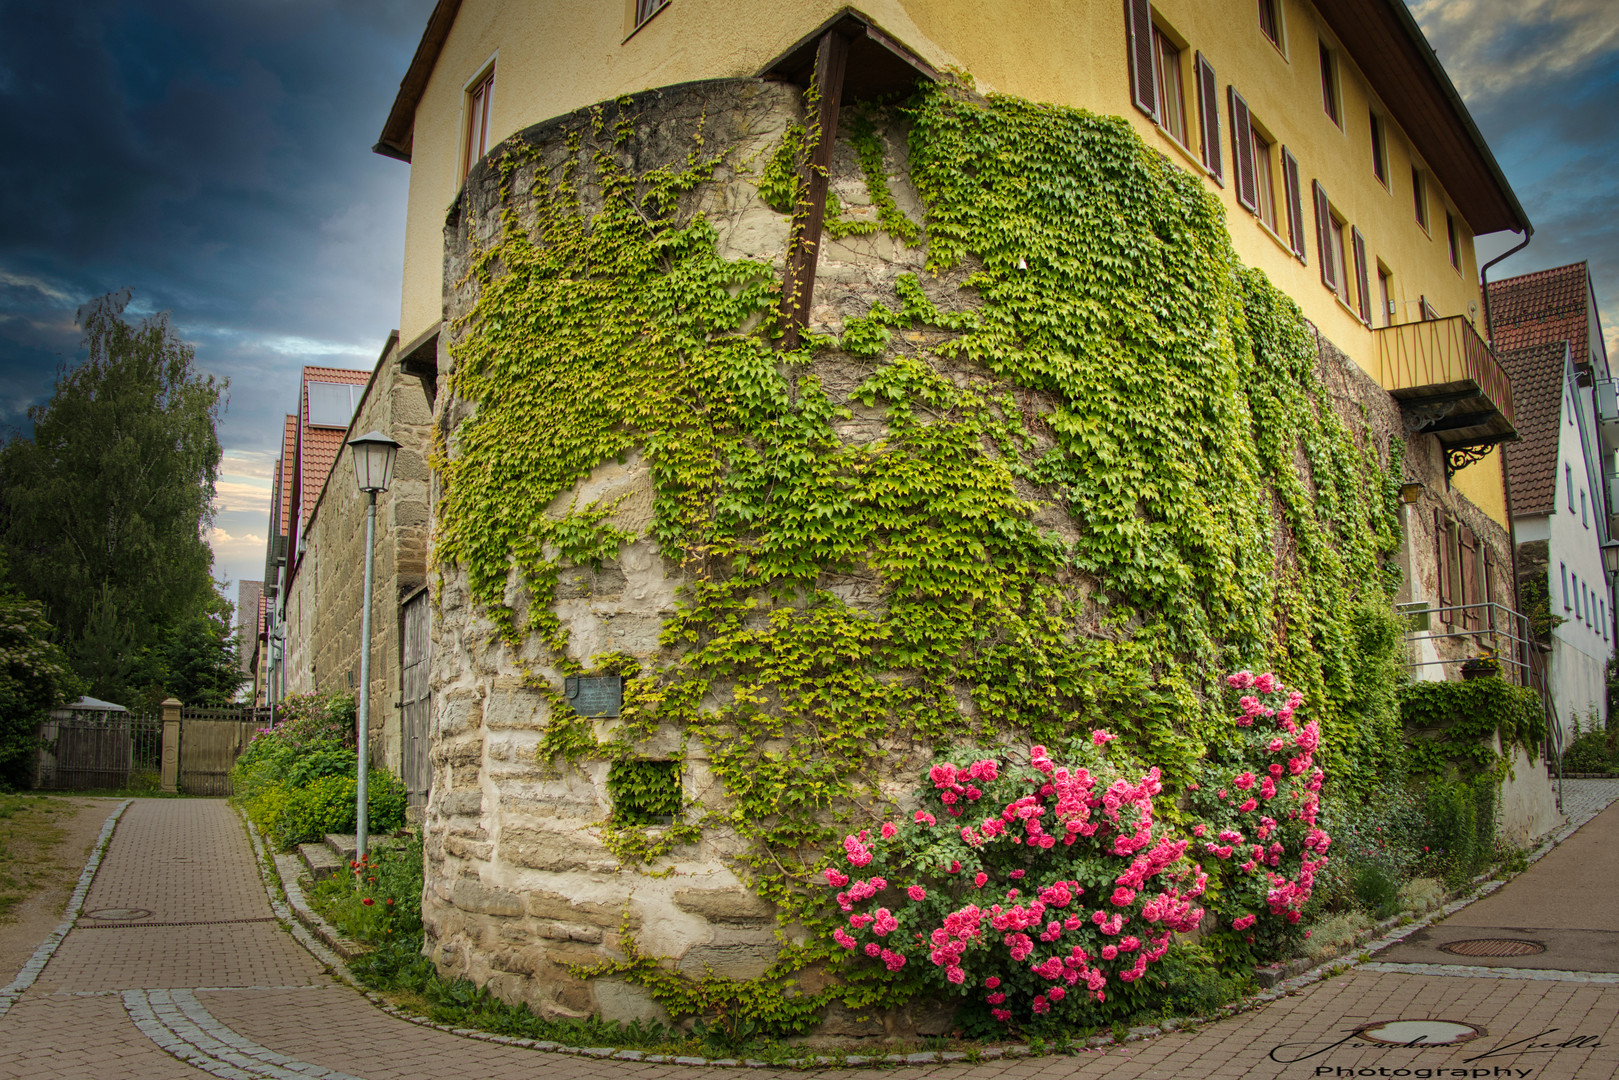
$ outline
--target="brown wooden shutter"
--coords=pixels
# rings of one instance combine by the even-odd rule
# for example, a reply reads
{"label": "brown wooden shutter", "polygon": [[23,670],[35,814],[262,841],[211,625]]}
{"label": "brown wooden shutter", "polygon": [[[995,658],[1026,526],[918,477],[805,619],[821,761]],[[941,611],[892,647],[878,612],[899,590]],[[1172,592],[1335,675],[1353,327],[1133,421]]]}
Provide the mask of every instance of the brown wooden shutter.
{"label": "brown wooden shutter", "polygon": [[[1433,540],[1434,554],[1438,555],[1439,571],[1439,607],[1451,607],[1451,552],[1446,541],[1448,531],[1444,526],[1444,514],[1434,510],[1433,515]],[[1443,612],[1438,619],[1449,627],[1451,623],[1451,612]]]}
{"label": "brown wooden shutter", "polygon": [[1124,7],[1127,29],[1128,63],[1133,101],[1137,107],[1157,123],[1160,115],[1157,89],[1154,74],[1154,47],[1150,0],[1125,0]]}
{"label": "brown wooden shutter", "polygon": [[[1486,605],[1493,605],[1495,599],[1494,584],[1495,559],[1493,549],[1486,543],[1480,542],[1480,548],[1482,567],[1481,581],[1482,585],[1480,601]],[[1498,628],[1495,610],[1493,606],[1487,608],[1485,612],[1486,627],[1492,631]]]}
{"label": "brown wooden shutter", "polygon": [[1285,199],[1287,208],[1290,245],[1296,257],[1307,265],[1304,219],[1302,209],[1302,199],[1298,163],[1296,159],[1284,146],[1281,152],[1283,166]]}
{"label": "brown wooden shutter", "polygon": [[1330,203],[1322,186],[1318,180],[1313,180],[1312,185],[1319,259],[1321,264],[1321,279],[1328,288],[1338,291],[1337,273],[1331,254],[1331,242],[1330,238],[1331,218]]}
{"label": "brown wooden shutter", "polygon": [[1233,87],[1228,87],[1228,96],[1232,122],[1232,147],[1234,184],[1238,202],[1251,212],[1257,213],[1256,168],[1249,108],[1245,100]]}
{"label": "brown wooden shutter", "polygon": [[[1475,534],[1466,524],[1457,524],[1458,539],[1457,554],[1460,566],[1461,588],[1461,603],[1467,605],[1478,604],[1480,599],[1480,589],[1478,579],[1478,547]],[[1480,624],[1479,613],[1476,609],[1465,611],[1465,627],[1470,630],[1477,630]]]}
{"label": "brown wooden shutter", "polygon": [[1196,58],[1197,91],[1200,105],[1202,145],[1202,161],[1215,181],[1223,186],[1223,157],[1221,148],[1217,85],[1214,70],[1202,53],[1198,51]]}
{"label": "brown wooden shutter", "polygon": [[1357,292],[1357,304],[1360,317],[1367,325],[1371,325],[1371,307],[1366,248],[1363,236],[1357,228],[1352,227],[1352,242],[1356,276]]}

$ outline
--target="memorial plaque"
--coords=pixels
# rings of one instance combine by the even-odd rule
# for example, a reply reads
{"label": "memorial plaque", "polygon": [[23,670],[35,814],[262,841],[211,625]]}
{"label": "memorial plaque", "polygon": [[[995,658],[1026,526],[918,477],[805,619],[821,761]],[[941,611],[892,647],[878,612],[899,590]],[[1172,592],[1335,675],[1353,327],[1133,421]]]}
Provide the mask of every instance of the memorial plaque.
{"label": "memorial plaque", "polygon": [[579,716],[590,718],[620,716],[622,701],[622,676],[579,676],[565,678],[565,695],[570,705]]}

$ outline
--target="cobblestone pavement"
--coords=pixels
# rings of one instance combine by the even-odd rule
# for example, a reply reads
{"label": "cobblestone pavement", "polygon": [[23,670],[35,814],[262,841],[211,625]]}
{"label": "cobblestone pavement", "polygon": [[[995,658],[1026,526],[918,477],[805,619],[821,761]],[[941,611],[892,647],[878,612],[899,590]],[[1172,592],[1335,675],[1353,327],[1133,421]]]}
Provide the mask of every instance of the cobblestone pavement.
{"label": "cobblestone pavement", "polygon": [[[0,990],[12,1004],[0,1020],[0,1078],[218,1078],[292,1080],[484,1080],[547,1073],[547,1080],[720,1080],[801,1075],[778,1069],[704,1068],[558,1054],[467,1037],[392,1017],[331,975],[273,919],[244,831],[225,803],[207,800],[137,800],[123,815],[72,928],[30,986]],[[1298,988],[1226,1020],[1083,1054],[913,1066],[904,1075],[927,1080],[1032,1080],[1036,1078],[1279,1078],[1385,1076],[1603,1080],[1619,1075],[1619,975],[1372,962]],[[1432,1017],[1476,1025],[1484,1035],[1457,1046],[1379,1046],[1355,1035],[1367,1023]],[[1619,799],[1619,782],[1570,781],[1564,803],[1587,823],[1580,841],[1619,843]],[[1503,901],[1530,887],[1557,894],[1536,876],[1556,873],[1557,859],[1547,859],[1493,895]],[[1570,909],[1609,902],[1616,880],[1597,895],[1566,896]],[[864,1070],[826,1069],[823,1078],[866,1077]]]}

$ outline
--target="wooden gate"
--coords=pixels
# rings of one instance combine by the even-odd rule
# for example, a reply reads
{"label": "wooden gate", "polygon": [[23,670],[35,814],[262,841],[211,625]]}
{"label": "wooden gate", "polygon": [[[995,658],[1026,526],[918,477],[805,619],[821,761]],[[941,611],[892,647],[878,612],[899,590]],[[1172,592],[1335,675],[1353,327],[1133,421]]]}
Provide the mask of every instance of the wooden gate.
{"label": "wooden gate", "polygon": [[424,589],[411,598],[401,609],[401,651],[403,726],[403,752],[402,771],[409,804],[415,806],[425,805],[431,788],[430,737],[431,714],[429,684],[431,649],[429,593]]}
{"label": "wooden gate", "polygon": [[269,725],[269,710],[246,708],[208,708],[194,707],[183,709],[181,715],[179,788],[187,794],[222,796],[231,794],[230,773],[237,758],[259,729]]}

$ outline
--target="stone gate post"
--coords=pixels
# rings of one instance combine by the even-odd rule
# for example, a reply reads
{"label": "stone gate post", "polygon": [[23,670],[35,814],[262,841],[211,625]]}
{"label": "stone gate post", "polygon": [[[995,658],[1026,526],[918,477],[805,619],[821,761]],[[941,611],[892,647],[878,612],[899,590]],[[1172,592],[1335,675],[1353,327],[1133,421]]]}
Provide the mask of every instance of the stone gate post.
{"label": "stone gate post", "polygon": [[162,703],[161,790],[168,793],[178,792],[179,767],[181,702],[173,698],[167,698]]}

